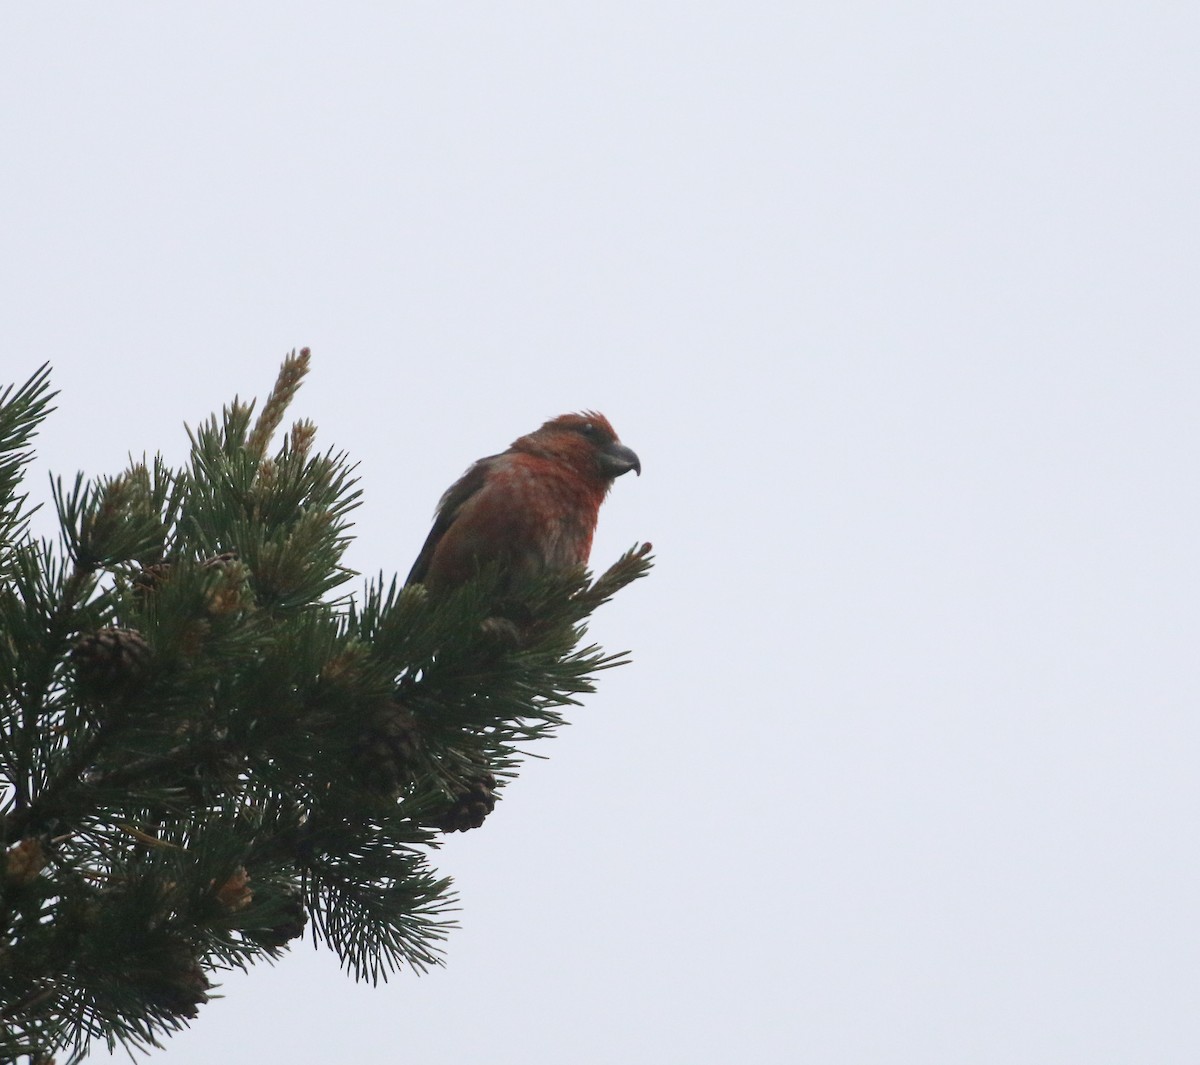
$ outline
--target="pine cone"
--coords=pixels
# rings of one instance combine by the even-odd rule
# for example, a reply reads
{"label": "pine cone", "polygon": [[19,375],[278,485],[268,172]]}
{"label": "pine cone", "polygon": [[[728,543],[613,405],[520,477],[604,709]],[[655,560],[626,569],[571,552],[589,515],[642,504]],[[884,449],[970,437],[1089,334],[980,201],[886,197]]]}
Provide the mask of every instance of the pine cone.
{"label": "pine cone", "polygon": [[481,772],[452,798],[447,807],[425,823],[446,833],[458,831],[463,832],[480,827],[487,816],[494,808],[496,802],[495,791],[497,782],[493,774],[485,770]]}
{"label": "pine cone", "polygon": [[203,568],[219,573],[220,579],[210,586],[207,597],[207,609],[211,615],[226,615],[247,609],[253,605],[253,595],[250,585],[250,571],[248,566],[240,560],[237,551],[227,551],[206,561]]}
{"label": "pine cone", "polygon": [[81,686],[93,695],[104,698],[128,691],[145,676],[150,661],[150,648],[137,630],[109,627],[83,636],[76,643],[71,654]]}
{"label": "pine cone", "polygon": [[238,866],[231,875],[219,886],[212,884],[217,902],[228,912],[235,913],[246,909],[253,902],[254,892],[249,886],[250,877],[244,866]]}
{"label": "pine cone", "polygon": [[307,918],[302,899],[298,893],[289,892],[283,902],[281,909],[283,917],[280,923],[268,929],[259,929],[247,930],[242,933],[246,938],[268,949],[276,949],[284,947],[290,941],[299,938],[304,934]]}
{"label": "pine cone", "polygon": [[143,566],[133,577],[131,583],[131,589],[134,595],[144,599],[156,591],[169,579],[172,567],[170,563],[165,561]]}
{"label": "pine cone", "polygon": [[200,966],[195,954],[185,942],[177,940],[167,944],[160,958],[161,966],[138,974],[143,991],[149,1001],[162,1010],[180,1017],[195,1018],[199,1006],[209,1002],[208,990],[213,986]]}
{"label": "pine cone", "polygon": [[22,840],[5,851],[5,863],[4,874],[10,883],[17,886],[24,886],[34,881],[47,863],[47,857],[39,839],[31,837]]}
{"label": "pine cone", "polygon": [[411,768],[420,751],[420,738],[417,726],[410,712],[399,702],[391,701],[378,708],[373,715],[367,728],[360,736],[353,754],[353,772],[356,779],[371,792],[384,796],[397,797],[411,773]]}

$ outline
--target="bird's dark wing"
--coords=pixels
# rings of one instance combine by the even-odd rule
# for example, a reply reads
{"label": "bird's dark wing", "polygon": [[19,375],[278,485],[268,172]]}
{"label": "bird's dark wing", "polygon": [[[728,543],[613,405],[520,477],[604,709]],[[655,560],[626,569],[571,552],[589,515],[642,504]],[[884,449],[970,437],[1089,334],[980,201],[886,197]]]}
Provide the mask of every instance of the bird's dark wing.
{"label": "bird's dark wing", "polygon": [[494,455],[476,461],[445,493],[438,504],[433,525],[423,546],[406,580],[406,585],[424,582],[434,553],[439,543],[456,518],[463,505],[483,487],[488,477],[489,469],[502,456]]}

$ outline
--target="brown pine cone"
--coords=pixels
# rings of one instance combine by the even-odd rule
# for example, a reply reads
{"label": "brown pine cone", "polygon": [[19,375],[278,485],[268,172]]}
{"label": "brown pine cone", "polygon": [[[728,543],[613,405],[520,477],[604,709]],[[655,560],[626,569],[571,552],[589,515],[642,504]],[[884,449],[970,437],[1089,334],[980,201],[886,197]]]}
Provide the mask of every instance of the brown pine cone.
{"label": "brown pine cone", "polygon": [[171,572],[171,564],[164,561],[143,566],[133,577],[131,583],[131,589],[134,595],[144,599],[156,591],[169,579]]}
{"label": "brown pine cone", "polygon": [[157,959],[161,964],[151,969],[144,969],[136,976],[147,999],[162,1010],[179,1017],[195,1018],[199,1007],[209,1001],[208,991],[212,986],[200,965],[195,954],[185,942],[178,940],[167,944]]}
{"label": "brown pine cone", "polygon": [[484,770],[455,794],[444,810],[438,812],[425,823],[446,833],[463,832],[480,827],[487,816],[495,808],[496,798],[495,793],[497,782],[492,773]]}
{"label": "brown pine cone", "polygon": [[108,697],[128,691],[144,678],[151,657],[150,648],[140,633],[133,629],[108,627],[83,636],[77,641],[71,653],[80,685],[90,693],[101,698]]}
{"label": "brown pine cone", "polygon": [[11,885],[24,886],[34,881],[47,863],[47,857],[39,839],[31,837],[22,840],[11,847],[5,852],[4,874]]}
{"label": "brown pine cone", "polygon": [[228,912],[235,913],[244,910],[252,904],[255,892],[249,886],[250,877],[244,866],[238,866],[230,876],[220,885],[212,884],[217,902]]}
{"label": "brown pine cone", "polygon": [[420,738],[417,726],[411,713],[399,702],[389,701],[376,709],[356,745],[352,758],[354,777],[372,793],[395,798],[399,795],[405,782],[411,775],[411,768],[420,751]]}
{"label": "brown pine cone", "polygon": [[299,894],[289,892],[283,901],[281,922],[271,928],[246,930],[243,934],[246,938],[268,949],[280,949],[292,940],[299,938],[304,934],[307,918],[302,899]]}

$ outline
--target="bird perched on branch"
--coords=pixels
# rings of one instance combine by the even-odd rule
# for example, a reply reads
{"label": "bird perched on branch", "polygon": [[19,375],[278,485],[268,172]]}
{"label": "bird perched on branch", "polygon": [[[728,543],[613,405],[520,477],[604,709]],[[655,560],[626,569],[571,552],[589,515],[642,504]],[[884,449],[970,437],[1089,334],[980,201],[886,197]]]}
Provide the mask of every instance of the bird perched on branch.
{"label": "bird perched on branch", "polygon": [[639,457],[620,442],[609,421],[596,411],[561,415],[517,440],[505,451],[476,461],[439,501],[433,527],[405,583],[422,583],[434,594],[461,585],[488,564],[499,564],[509,587],[543,573],[564,570],[588,561],[599,509],[615,478],[629,471],[641,472]]}

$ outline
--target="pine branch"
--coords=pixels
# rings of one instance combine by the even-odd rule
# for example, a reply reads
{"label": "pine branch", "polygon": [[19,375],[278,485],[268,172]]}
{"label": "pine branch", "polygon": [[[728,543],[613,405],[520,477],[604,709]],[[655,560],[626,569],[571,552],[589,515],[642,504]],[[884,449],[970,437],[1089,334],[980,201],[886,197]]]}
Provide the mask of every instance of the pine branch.
{"label": "pine branch", "polygon": [[[24,469],[34,456],[28,446],[40,423],[54,409],[49,405],[57,393],[49,391],[49,364],[43,364],[19,389],[11,385],[0,392],[0,544],[5,548],[24,533],[26,516],[22,511],[27,496],[18,493]],[[6,550],[0,553],[0,569],[4,566]]]}
{"label": "pine branch", "polygon": [[589,614],[610,600],[616,593],[636,580],[646,576],[653,565],[652,544],[643,543],[628,550],[612,565],[583,591],[575,596],[576,603]]}
{"label": "pine branch", "polygon": [[265,453],[270,440],[281,423],[287,408],[294,397],[309,369],[310,353],[309,348],[302,348],[298,355],[294,352],[285,358],[276,382],[247,442],[247,451],[261,458]]}

